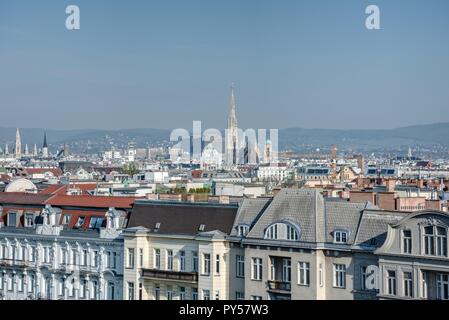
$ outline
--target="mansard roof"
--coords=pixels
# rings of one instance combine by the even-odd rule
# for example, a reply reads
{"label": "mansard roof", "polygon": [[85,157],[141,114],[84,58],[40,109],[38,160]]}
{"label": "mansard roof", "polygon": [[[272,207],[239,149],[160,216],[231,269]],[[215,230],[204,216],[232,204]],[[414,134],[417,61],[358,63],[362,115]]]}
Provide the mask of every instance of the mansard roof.
{"label": "mansard roof", "polygon": [[[333,243],[335,230],[343,230],[348,232],[348,240],[346,244],[365,247],[378,247],[385,241],[388,225],[397,223],[409,213],[399,212],[393,212],[373,209],[368,203],[352,203],[344,201],[327,201],[317,189],[282,189],[271,202],[264,199],[244,199],[238,214],[234,227],[240,224],[246,224],[252,226],[246,238],[251,242],[254,239],[263,239],[267,227],[276,222],[289,221],[301,227],[301,235],[298,243]],[[232,236],[238,235],[234,229]]]}
{"label": "mansard roof", "polygon": [[[195,203],[181,202],[159,201],[140,200],[135,202],[134,206],[129,219],[128,228],[139,227],[143,227],[148,228],[151,232],[163,234],[196,235],[202,232],[208,232],[217,230],[230,235],[238,209],[238,205],[224,204]],[[204,229],[199,227],[204,224]],[[157,223],[159,227],[156,228]]]}

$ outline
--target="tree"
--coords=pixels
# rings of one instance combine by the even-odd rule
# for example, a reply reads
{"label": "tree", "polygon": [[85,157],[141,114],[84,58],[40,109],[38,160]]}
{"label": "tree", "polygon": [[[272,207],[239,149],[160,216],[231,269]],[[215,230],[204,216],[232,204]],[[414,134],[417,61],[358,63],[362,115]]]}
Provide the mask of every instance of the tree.
{"label": "tree", "polygon": [[125,164],[124,164],[123,168],[123,172],[131,177],[132,177],[136,174],[139,173],[139,170],[137,166],[134,162],[130,162]]}

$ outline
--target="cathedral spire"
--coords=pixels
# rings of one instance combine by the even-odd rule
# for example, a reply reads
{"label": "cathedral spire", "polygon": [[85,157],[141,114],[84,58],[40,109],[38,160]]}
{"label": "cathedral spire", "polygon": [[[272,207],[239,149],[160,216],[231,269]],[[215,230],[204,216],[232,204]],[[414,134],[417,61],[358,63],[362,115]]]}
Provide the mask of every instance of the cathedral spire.
{"label": "cathedral spire", "polygon": [[16,158],[20,158],[21,156],[21,140],[19,128],[17,128],[16,131],[15,151],[15,156]]}
{"label": "cathedral spire", "polygon": [[231,130],[237,128],[236,106],[235,99],[234,88],[234,84],[232,82],[231,89],[229,104],[229,111],[227,127]]}
{"label": "cathedral spire", "polygon": [[48,148],[47,144],[47,140],[46,131],[44,131],[44,137],[43,144],[43,148]]}

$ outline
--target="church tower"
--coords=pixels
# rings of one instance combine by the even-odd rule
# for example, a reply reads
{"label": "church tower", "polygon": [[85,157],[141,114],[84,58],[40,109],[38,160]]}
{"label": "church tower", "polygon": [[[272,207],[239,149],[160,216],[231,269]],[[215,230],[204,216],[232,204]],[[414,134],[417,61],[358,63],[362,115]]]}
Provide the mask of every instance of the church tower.
{"label": "church tower", "polygon": [[18,128],[16,130],[15,150],[15,158],[17,158],[17,159],[21,157],[21,141],[20,132]]}
{"label": "church tower", "polygon": [[47,158],[49,154],[48,153],[48,147],[47,143],[46,130],[44,133],[44,138],[42,150],[42,157]]}
{"label": "church tower", "polygon": [[227,123],[226,142],[226,156],[227,164],[236,164],[238,159],[237,158],[237,150],[238,146],[237,135],[237,129],[238,127],[236,113],[236,106],[234,90],[234,85],[231,85],[231,90],[229,104],[229,111]]}

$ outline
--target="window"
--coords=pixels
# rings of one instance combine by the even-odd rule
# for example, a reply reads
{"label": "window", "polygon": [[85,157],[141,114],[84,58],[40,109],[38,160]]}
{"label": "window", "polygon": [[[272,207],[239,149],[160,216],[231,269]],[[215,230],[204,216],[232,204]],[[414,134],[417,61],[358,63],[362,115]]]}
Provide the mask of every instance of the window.
{"label": "window", "polygon": [[93,251],[93,255],[92,264],[93,267],[98,267],[99,265],[100,256],[98,251]]}
{"label": "window", "polygon": [[240,255],[236,255],[236,276],[239,277],[243,278],[244,276],[244,256]]}
{"label": "window", "polygon": [[128,291],[128,300],[134,300],[134,284],[133,282],[129,282],[127,283]]}
{"label": "window", "polygon": [[437,299],[440,300],[449,300],[449,274],[437,274]]}
{"label": "window", "polygon": [[139,250],[139,266],[142,267],[143,265],[143,257],[144,259],[143,254],[143,250],[141,247]]}
{"label": "window", "polygon": [[361,266],[361,290],[367,290],[366,282],[368,277],[367,268],[367,266]]}
{"label": "window", "polygon": [[210,291],[205,289],[202,290],[203,296],[203,300],[210,300]]}
{"label": "window", "polygon": [[252,258],[252,268],[251,279],[254,280],[262,280],[262,259],[260,258]]}
{"label": "window", "polygon": [[220,300],[220,293],[217,289],[217,291],[215,291],[215,300]]}
{"label": "window", "polygon": [[4,281],[3,277],[3,273],[0,272],[0,290],[3,290],[3,285]]}
{"label": "window", "polygon": [[70,288],[69,295],[70,297],[74,297],[75,295],[75,279],[72,279],[71,283],[70,281]]}
{"label": "window", "polygon": [[156,269],[160,269],[161,267],[161,260],[160,249],[154,249],[154,268]]}
{"label": "window", "polygon": [[117,253],[115,252],[113,252],[112,266],[110,267],[113,269],[115,269],[117,265]]}
{"label": "window", "polygon": [[128,248],[128,252],[127,257],[128,257],[127,262],[127,267],[133,269],[134,267],[134,248]]}
{"label": "window", "polygon": [[347,243],[348,239],[348,233],[347,231],[337,230],[338,231],[334,231],[334,243],[337,243],[342,244]]}
{"label": "window", "polygon": [[113,282],[108,282],[108,294],[107,296],[109,300],[114,300],[115,298],[115,286]]}
{"label": "window", "polygon": [[287,225],[287,240],[293,241],[297,241],[299,238],[297,230],[293,227],[289,225]]}
{"label": "window", "polygon": [[79,216],[75,225],[74,226],[75,230],[76,229],[82,228],[83,225],[85,220],[85,216]]}
{"label": "window", "polygon": [[173,270],[173,250],[168,250],[166,251],[167,255],[167,270]]}
{"label": "window", "polygon": [[[99,282],[95,280],[93,281],[92,282],[92,288],[93,290],[91,294],[91,298],[97,300],[99,299]],[[133,294],[132,296],[134,300],[134,283],[133,285]],[[132,300],[131,298],[130,300]]]}
{"label": "window", "polygon": [[15,274],[10,274],[12,275],[7,276],[7,290],[9,291],[13,291],[14,275]]}
{"label": "window", "polygon": [[244,293],[242,292],[236,292],[235,297],[236,300],[244,300]]}
{"label": "window", "polygon": [[210,259],[210,254],[203,254],[203,274],[205,275],[209,275],[210,273],[211,262]]}
{"label": "window", "polygon": [[387,271],[387,294],[392,295],[396,295],[396,273],[397,272],[389,270],[391,271]]}
{"label": "window", "polygon": [[290,283],[291,281],[291,260],[288,258],[284,258],[283,260],[282,277],[282,281]]}
{"label": "window", "polygon": [[334,264],[334,287],[339,288],[345,288],[346,286],[346,266],[342,264]]}
{"label": "window", "polygon": [[171,286],[167,286],[166,297],[167,295],[167,300],[173,300],[173,293],[172,288]]}
{"label": "window", "polygon": [[35,247],[29,247],[29,260],[30,262],[34,262],[35,260],[35,255],[36,251]]}
{"label": "window", "polygon": [[184,287],[180,287],[179,298],[179,300],[186,300],[186,288]]}
{"label": "window", "polygon": [[15,212],[11,212],[9,213],[8,214],[7,220],[8,224],[7,225],[11,227],[16,227],[17,225],[16,217],[16,213]]}
{"label": "window", "polygon": [[198,252],[194,251],[193,253],[192,251],[192,269],[194,272],[198,272]]}
{"label": "window", "polygon": [[274,224],[269,227],[266,232],[266,236],[264,236],[268,239],[278,239],[278,224]]}
{"label": "window", "polygon": [[218,274],[220,273],[220,255],[217,254],[216,256],[215,263],[215,273]]}
{"label": "window", "polygon": [[298,265],[298,283],[299,285],[308,286],[310,285],[310,263],[306,262],[299,262]]}
{"label": "window", "polygon": [[155,287],[154,296],[155,300],[160,300],[160,288],[157,284]]}
{"label": "window", "polygon": [[32,275],[29,275],[28,282],[28,291],[29,293],[33,293],[34,292],[35,284],[35,277],[32,273]]}
{"label": "window", "polygon": [[403,253],[407,254],[411,254],[412,252],[412,239],[411,230],[403,230],[402,233]]}
{"label": "window", "polygon": [[30,213],[26,213],[25,215],[24,222],[24,226],[27,227],[33,227],[34,223],[34,214]]}
{"label": "window", "polygon": [[80,283],[79,293],[79,297],[82,299],[86,298],[87,296],[87,292],[88,284],[87,280],[83,279]]}
{"label": "window", "polygon": [[266,229],[265,234],[265,239],[280,240],[297,241],[299,238],[299,233],[297,229],[295,227],[288,223],[276,223],[271,225]]}
{"label": "window", "polygon": [[262,296],[260,296],[252,295],[251,298],[251,300],[262,300]]}
{"label": "window", "polygon": [[81,257],[81,263],[79,263],[83,266],[87,266],[88,256],[88,251],[87,249],[83,249]]}
{"label": "window", "polygon": [[406,297],[413,297],[413,281],[412,272],[405,272],[404,271],[403,276],[404,286],[403,284],[404,295]]}
{"label": "window", "polygon": [[60,296],[64,295],[64,279],[59,279],[57,284],[58,290],[58,295]]}
{"label": "window", "polygon": [[192,288],[192,300],[198,300],[198,289],[196,288]]}
{"label": "window", "polygon": [[60,260],[60,264],[62,265],[66,265],[67,263],[67,250],[65,248],[61,248],[60,255],[61,253]]}
{"label": "window", "polygon": [[437,256],[447,256],[447,229],[443,227],[437,227],[436,230],[436,252]]}
{"label": "window", "polygon": [[139,286],[139,300],[143,300],[143,285],[140,281]]}
{"label": "window", "polygon": [[19,292],[23,292],[24,290],[25,276],[26,275],[22,274],[18,276],[18,290]]}
{"label": "window", "polygon": [[89,225],[90,230],[91,229],[99,229],[103,226],[104,218],[102,217],[91,217]]}
{"label": "window", "polygon": [[64,216],[63,214],[62,223],[64,225],[69,225],[71,219],[71,215],[69,214],[65,214]]}
{"label": "window", "polygon": [[249,226],[247,225],[240,225],[238,226],[237,227],[238,236],[240,237],[244,237],[248,234],[249,230]]}
{"label": "window", "polygon": [[185,251],[180,251],[179,254],[179,267],[180,271],[186,271],[186,260]]}
{"label": "window", "polygon": [[76,265],[76,255],[77,251],[76,249],[72,249],[72,264],[75,265]]}
{"label": "window", "polygon": [[425,226],[424,229],[424,254],[428,255],[447,256],[447,229],[443,227],[431,226]]}

